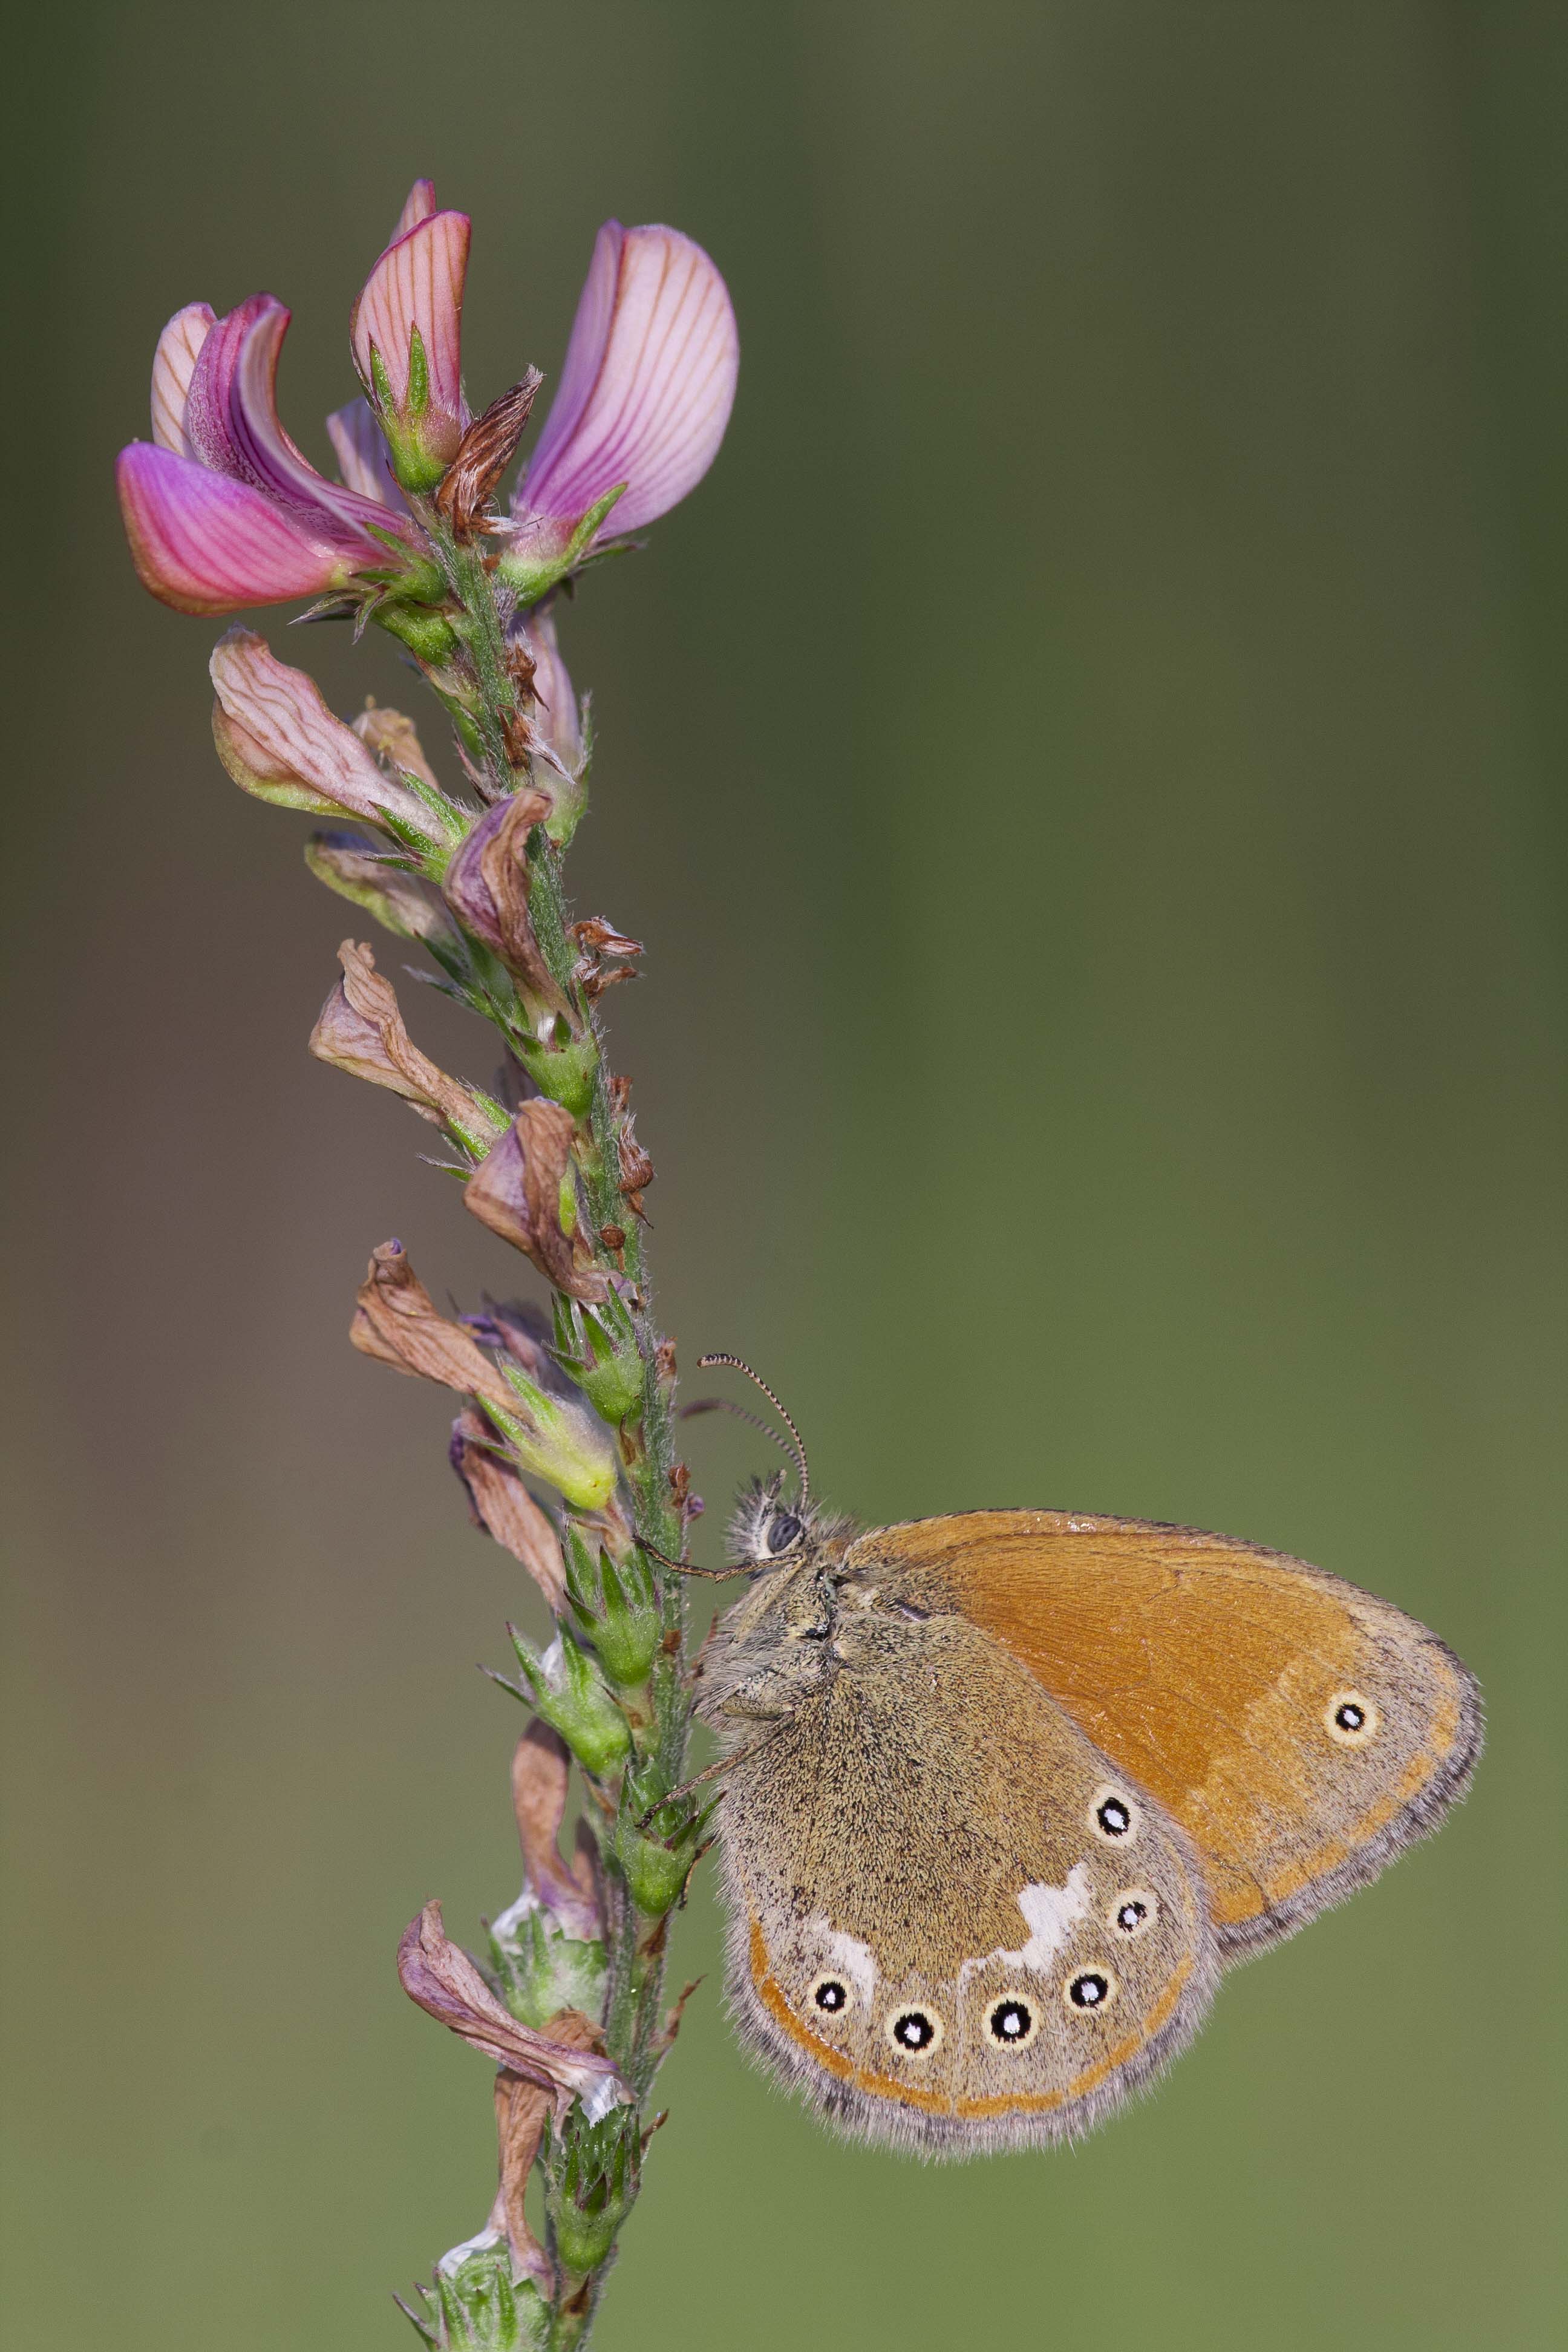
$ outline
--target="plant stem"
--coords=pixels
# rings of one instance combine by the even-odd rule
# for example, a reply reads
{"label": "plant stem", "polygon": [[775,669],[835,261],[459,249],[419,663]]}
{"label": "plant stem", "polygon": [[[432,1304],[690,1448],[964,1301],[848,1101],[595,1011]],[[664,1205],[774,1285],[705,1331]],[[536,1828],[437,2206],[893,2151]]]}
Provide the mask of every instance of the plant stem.
{"label": "plant stem", "polygon": [[[627,1202],[622,1148],[632,1149],[625,1086],[611,1079],[595,1007],[581,980],[563,881],[563,852],[537,826],[530,839],[529,915],[545,962],[569,1008],[570,1045],[592,1070],[585,1108],[577,1113],[574,1157],[587,1210],[593,1261],[627,1308],[641,1370],[640,1390],[615,1424],[636,1538],[679,1558],[684,1537],[673,1433],[674,1357],[655,1323],[640,1219]],[[639,1907],[618,1840],[659,1795],[682,1782],[691,1719],[690,1678],[687,1669],[684,1580],[645,1553],[662,1637],[644,1690],[622,1695],[634,1745],[625,1772],[586,1778],[602,1864],[608,1977],[603,2023],[605,2047],[634,2091],[637,2137],[647,2129],[644,2107],[665,2048],[660,2021],[669,1903],[653,1912]],[[416,500],[456,608],[449,615],[467,658],[425,668],[494,803],[529,782],[525,700],[509,645],[510,600],[477,545],[460,543],[431,505]],[[498,1025],[512,1052],[542,1050],[528,1004],[493,956],[469,940],[477,984],[464,993]],[[548,2321],[551,2352],[584,2345],[615,2249],[614,2241],[589,2270],[564,2273]],[[590,2137],[574,2113],[542,2158],[550,2200],[572,2191],[571,2167]],[[641,2157],[634,2140],[614,2200],[623,2217],[636,2195]],[[683,1802],[666,1844],[676,1853],[694,1835]]]}

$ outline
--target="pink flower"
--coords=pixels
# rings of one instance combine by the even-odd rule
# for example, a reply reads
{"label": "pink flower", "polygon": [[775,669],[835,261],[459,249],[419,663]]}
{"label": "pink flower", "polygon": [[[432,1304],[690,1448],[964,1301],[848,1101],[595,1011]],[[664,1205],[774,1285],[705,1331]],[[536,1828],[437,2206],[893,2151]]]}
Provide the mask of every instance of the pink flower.
{"label": "pink flower", "polygon": [[[121,451],[117,478],[127,535],[142,583],[174,608],[205,614],[334,592],[372,601],[378,587],[439,600],[442,584],[414,509],[441,484],[472,421],[461,383],[460,325],[471,225],[462,213],[437,211],[430,182],[412,189],[393,236],[367,278],[350,320],[352,353],[366,394],[327,419],[342,480],[318,474],[283,429],[275,406],[276,367],[290,313],[269,294],[257,294],[220,319],[204,302],[185,306],[165,327],[153,363],[152,438]],[[595,545],[613,509],[616,536],[637,530],[673,507],[703,476],[718,450],[732,404],[739,356],[735,323],[724,281],[705,252],[674,229],[609,222],[599,232],[555,400],[513,503],[501,568],[524,607],[549,593]]]}
{"label": "pink flower", "polygon": [[637,530],[670,509],[701,479],[718,452],[733,403],[739,359],[735,317],[723,279],[707,254],[686,236],[658,225],[626,229],[612,219],[601,228],[576,314],[557,394],[513,501],[514,536],[502,567],[514,577],[557,563],[569,545],[574,560],[601,528],[613,491],[613,528],[617,536]]}
{"label": "pink flower", "polygon": [[348,588],[358,574],[386,575],[416,555],[418,539],[410,519],[317,473],[286,433],[276,412],[275,386],[279,352],[291,313],[263,292],[218,320],[205,304],[188,305],[170,321],[159,341],[153,372],[153,442],[134,443],[120,454],[118,484],[124,523],[139,576],[154,595],[178,609],[202,614]]}

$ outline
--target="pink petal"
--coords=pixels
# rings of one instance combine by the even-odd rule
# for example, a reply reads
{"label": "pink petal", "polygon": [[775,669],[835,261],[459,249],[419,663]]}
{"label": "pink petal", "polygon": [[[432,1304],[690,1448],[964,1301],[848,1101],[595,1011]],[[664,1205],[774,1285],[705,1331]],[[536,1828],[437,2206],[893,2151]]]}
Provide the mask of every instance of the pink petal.
{"label": "pink petal", "polygon": [[723,279],[705,251],[668,226],[626,228],[611,220],[601,229],[575,319],[559,390],[515,503],[519,512],[574,521],[618,482],[629,485],[605,526],[618,536],[668,511],[703,477],[717,452],[732,406],[738,367],[738,339],[733,312]]}
{"label": "pink petal", "polygon": [[192,371],[184,425],[195,454],[204,466],[254,488],[290,512],[314,536],[332,539],[362,566],[385,564],[388,551],[371,532],[390,530],[412,540],[411,521],[318,474],[284,430],[276,411],[275,388],[279,352],[291,313],[271,295],[258,294],[214,323]]}
{"label": "pink petal", "polygon": [[418,179],[412,185],[389,243],[395,243],[432,215],[437,209],[434,184],[430,179]]}
{"label": "pink petal", "polygon": [[179,610],[195,614],[216,614],[310,595],[346,583],[352,566],[342,547],[314,535],[248,484],[211,472],[195,461],[150,443],[136,443],[124,449],[118,459],[117,480],[123,520],[139,577],[154,596]]}
{"label": "pink petal", "polygon": [[406,504],[391,471],[385,443],[370,404],[361,395],[327,417],[326,425],[344,484],[357,495],[405,513]]}
{"label": "pink petal", "polygon": [[152,430],[155,444],[187,457],[195,455],[184,431],[184,413],[189,386],[196,359],[216,316],[208,303],[198,302],[186,305],[169,320],[159,339],[153,368],[152,389]]}
{"label": "pink petal", "polygon": [[[407,414],[411,332],[417,328],[426,351],[429,385],[429,422],[437,424],[446,457],[452,454],[468,420],[460,383],[460,320],[470,235],[470,220],[458,212],[432,214],[387,248],[378,261],[355,304],[351,322],[351,341],[355,364],[367,391],[372,384],[371,352],[375,347],[390,382],[394,405],[400,415]],[[427,430],[421,436],[433,448],[440,444]]]}
{"label": "pink petal", "polygon": [[537,735],[567,775],[575,778],[583,760],[584,744],[579,707],[558,642],[554,614],[548,605],[532,611],[519,632],[535,664],[532,684],[537,704],[534,724]]}

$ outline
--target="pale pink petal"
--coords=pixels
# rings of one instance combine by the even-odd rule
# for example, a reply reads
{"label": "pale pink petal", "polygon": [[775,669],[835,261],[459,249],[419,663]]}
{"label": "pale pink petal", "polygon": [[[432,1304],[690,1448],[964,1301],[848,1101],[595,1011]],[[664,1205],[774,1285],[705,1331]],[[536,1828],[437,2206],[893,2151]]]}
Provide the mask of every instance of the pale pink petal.
{"label": "pale pink petal", "polygon": [[432,818],[416,796],[387,777],[356,734],[330,712],[313,678],[279,661],[260,635],[234,627],[217,643],[209,667],[219,707],[214,724],[220,754],[241,787],[277,799],[291,787],[321,803],[374,822],[393,814],[427,832]]}
{"label": "pale pink petal", "polygon": [[216,315],[209,304],[198,302],[186,305],[169,320],[159,339],[153,368],[152,389],[152,431],[155,444],[187,457],[195,456],[184,430],[184,411],[191,379],[199,352]]}
{"label": "pale pink petal", "polygon": [[363,567],[384,566],[391,558],[374,533],[391,531],[411,541],[415,530],[410,520],[320,476],[289,436],[276,413],[275,388],[279,352],[291,314],[274,297],[260,293],[215,322],[201,349],[191,377],[184,428],[201,464],[251,486],[289,511],[316,536],[333,539]]}
{"label": "pale pink petal", "polygon": [[355,364],[367,391],[372,385],[371,349],[377,350],[391,387],[394,407],[401,417],[407,415],[411,333],[417,327],[426,354],[430,408],[419,438],[425,446],[449,458],[469,418],[461,394],[460,321],[471,226],[467,216],[454,211],[433,214],[387,248],[377,262],[355,305],[351,322],[351,341]]}
{"label": "pale pink petal", "polygon": [[416,180],[412,185],[389,243],[395,243],[432,215],[437,209],[434,184],[428,178]]}
{"label": "pale pink petal", "polygon": [[361,395],[327,417],[326,425],[344,484],[357,495],[406,513],[405,500],[391,472],[384,439],[369,403]]}
{"label": "pale pink petal", "polygon": [[626,230],[613,221],[601,229],[576,317],[559,390],[514,505],[519,514],[574,521],[619,482],[628,485],[605,527],[616,534],[637,529],[670,509],[701,478],[718,451],[733,402],[738,368],[738,339],[733,312],[723,279],[707,254],[684,235],[658,225]]}
{"label": "pale pink petal", "polygon": [[217,614],[310,595],[345,584],[352,569],[342,546],[314,535],[248,484],[211,472],[195,461],[151,443],[134,443],[120,454],[117,482],[123,520],[138,575],[154,596],[179,610],[195,614]]}

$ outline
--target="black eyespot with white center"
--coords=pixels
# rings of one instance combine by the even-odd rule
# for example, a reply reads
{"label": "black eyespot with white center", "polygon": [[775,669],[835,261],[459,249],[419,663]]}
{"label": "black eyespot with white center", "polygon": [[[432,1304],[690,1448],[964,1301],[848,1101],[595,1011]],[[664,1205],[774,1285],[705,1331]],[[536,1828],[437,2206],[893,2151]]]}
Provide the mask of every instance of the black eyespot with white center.
{"label": "black eyespot with white center", "polygon": [[931,2011],[922,2006],[911,2004],[893,2011],[887,2020],[887,2035],[895,2049],[905,2055],[921,2056],[931,2052],[941,2040],[942,2029],[940,2019]]}
{"label": "black eyespot with white center", "polygon": [[1324,1709],[1323,1723],[1328,1734],[1339,1746],[1353,1748],[1364,1748],[1375,1736],[1381,1725],[1381,1715],[1375,1704],[1359,1690],[1348,1689],[1334,1693]]}
{"label": "black eyespot with white center", "polygon": [[810,1999],[816,2011],[829,2016],[837,2016],[845,2011],[849,2004],[849,1991],[843,1980],[832,1976],[818,1977],[811,1989]]}
{"label": "black eyespot with white center", "polygon": [[1117,1990],[1116,1979],[1108,1969],[1091,1969],[1078,1972],[1068,1980],[1064,1988],[1064,1997],[1070,2010],[1080,2014],[1095,2013],[1108,2008],[1114,2000]]}
{"label": "black eyespot with white center", "polygon": [[985,2019],[985,2029],[988,2039],[998,2048],[1015,2050],[1026,2047],[1036,2037],[1037,2021],[1032,2005],[1017,1994],[1006,1994],[992,2005]]}
{"label": "black eyespot with white center", "polygon": [[1110,1927],[1121,1937],[1130,1939],[1145,1933],[1157,1918],[1159,1910],[1158,1899],[1152,1890],[1141,1887],[1130,1887],[1121,1891],[1112,1899],[1109,1915]]}
{"label": "black eyespot with white center", "polygon": [[805,1525],[795,1513],[785,1511],[774,1514],[769,1521],[765,1538],[766,1549],[770,1555],[778,1555],[790,1549],[801,1537]]}
{"label": "black eyespot with white center", "polygon": [[1089,1822],[1095,1833],[1109,1843],[1126,1843],[1136,1838],[1141,1822],[1141,1811],[1135,1801],[1123,1789],[1105,1783],[1095,1791],[1089,1804]]}

